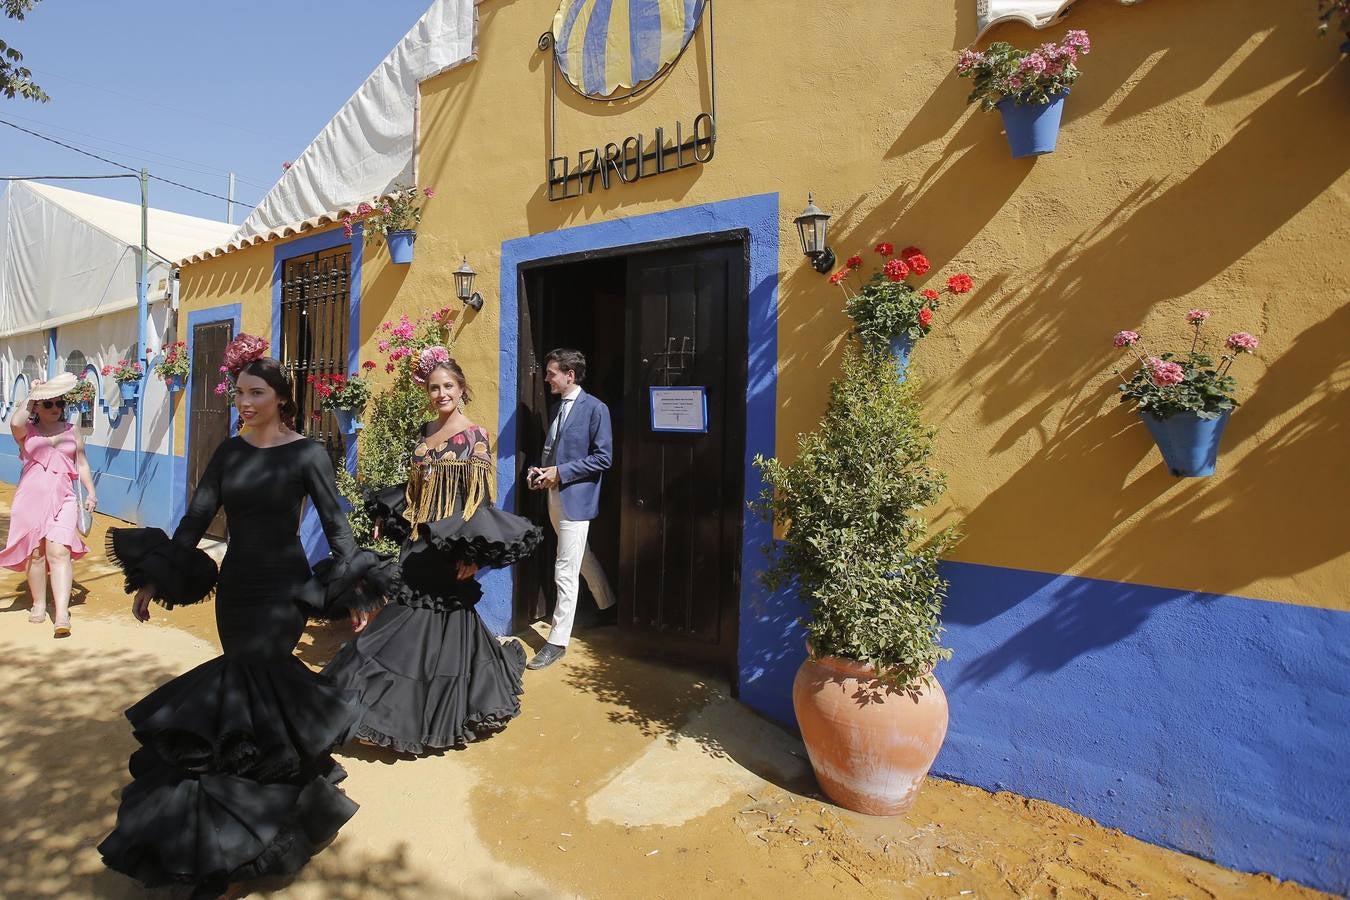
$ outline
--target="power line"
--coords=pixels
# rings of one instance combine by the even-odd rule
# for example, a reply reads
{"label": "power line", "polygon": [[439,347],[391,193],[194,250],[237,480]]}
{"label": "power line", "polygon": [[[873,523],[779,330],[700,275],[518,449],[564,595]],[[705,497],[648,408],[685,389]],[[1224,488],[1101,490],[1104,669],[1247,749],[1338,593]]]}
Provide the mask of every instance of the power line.
{"label": "power line", "polygon": [[[0,118],[0,124],[5,125],[62,147],[133,173],[138,172],[135,168],[106,158],[91,152],[5,120]],[[243,206],[257,206],[247,203],[187,185],[159,176],[147,173],[148,178],[206,196]]]}
{"label": "power line", "polygon": [[23,176],[0,176],[0,181],[31,181],[54,180],[84,180],[138,178],[137,174],[112,174],[108,175],[45,175]]}
{"label": "power line", "polygon": [[147,104],[155,106],[186,116],[271,140],[275,140],[275,135],[271,135],[230,123],[225,122],[151,100],[146,99],[143,95],[133,95],[83,81],[46,70],[36,69],[30,69],[36,74],[53,77],[74,83],[92,89],[133,100],[140,104]]}
{"label": "power line", "polygon": [[[206,176],[232,174],[226,169],[216,168],[210,165],[137,146],[36,119],[15,114],[7,111],[7,118],[30,123],[44,128],[82,137],[91,141],[137,151],[132,157],[142,159],[152,163]],[[264,191],[270,190],[271,185],[257,183],[236,174],[236,180]],[[161,159],[187,163],[189,166],[178,166],[160,161]],[[93,149],[106,149],[96,144],[92,144]]]}

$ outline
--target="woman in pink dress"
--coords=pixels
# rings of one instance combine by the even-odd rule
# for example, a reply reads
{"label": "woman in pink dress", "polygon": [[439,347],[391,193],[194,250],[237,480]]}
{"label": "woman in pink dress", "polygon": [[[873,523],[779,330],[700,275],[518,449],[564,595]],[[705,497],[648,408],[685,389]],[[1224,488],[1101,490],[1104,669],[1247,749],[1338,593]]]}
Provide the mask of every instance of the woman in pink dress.
{"label": "woman in pink dress", "polygon": [[78,511],[74,484],[77,478],[87,491],[86,507],[92,511],[97,501],[81,433],[65,420],[63,394],[74,386],[75,376],[62,374],[48,382],[32,381],[27,402],[16,406],[9,425],[19,448],[23,467],[12,505],[7,545],[0,555],[0,565],[16,571],[26,571],[33,603],[28,621],[39,624],[45,621],[47,606],[47,581],[50,577],[54,605],[54,637],[67,637],[71,632],[69,605],[73,578],[72,562],[89,551],[78,532]]}

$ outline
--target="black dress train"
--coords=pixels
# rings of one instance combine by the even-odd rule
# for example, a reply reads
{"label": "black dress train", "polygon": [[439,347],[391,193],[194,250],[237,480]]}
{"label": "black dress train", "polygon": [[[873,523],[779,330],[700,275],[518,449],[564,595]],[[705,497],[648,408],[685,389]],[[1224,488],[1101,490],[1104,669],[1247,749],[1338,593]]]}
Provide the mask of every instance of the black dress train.
{"label": "black dress train", "polygon": [[[236,436],[220,444],[200,480],[186,514],[170,541],[160,529],[111,529],[108,538],[109,557],[125,570],[127,592],[154,584],[157,602],[168,608],[207,599],[216,580],[215,563],[196,546],[222,503],[228,515],[230,539],[215,588],[216,620],[223,654],[164,684],[126,711],[141,747],[130,757],[131,783],[124,789],[115,830],[98,846],[106,865],[151,886],[176,883],[194,884],[201,894],[219,893],[232,881],[297,871],[358,809],[336,785],[346,774],[328,752],[347,739],[361,712],[357,696],[307,669],[292,653],[308,617],[338,612],[324,607],[325,585],[314,580],[297,532],[305,496],[313,501],[334,556],[326,568],[328,594],[337,591],[352,570],[372,567],[374,555],[357,549],[338,501],[333,467],[323,446],[309,439],[261,449]],[[349,600],[360,592],[343,590]]]}
{"label": "black dress train", "polygon": [[355,738],[415,755],[442,748],[458,748],[500,729],[519,713],[525,655],[519,641],[498,642],[473,608],[483,594],[476,579],[457,580],[457,563],[463,559],[484,568],[506,566],[531,554],[540,541],[542,532],[528,521],[491,505],[493,472],[484,429],[474,425],[433,450],[419,440],[408,484],[384,489],[371,497],[366,507],[387,535],[402,544],[387,606],[363,633],[347,643],[323,671],[339,685],[357,690],[365,710]]}

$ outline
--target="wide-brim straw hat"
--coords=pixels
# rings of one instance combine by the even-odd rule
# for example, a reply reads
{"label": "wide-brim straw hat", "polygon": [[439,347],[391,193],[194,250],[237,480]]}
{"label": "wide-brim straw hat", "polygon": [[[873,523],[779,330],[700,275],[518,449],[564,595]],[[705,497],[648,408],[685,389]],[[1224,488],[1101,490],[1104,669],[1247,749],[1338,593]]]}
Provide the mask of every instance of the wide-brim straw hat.
{"label": "wide-brim straw hat", "polygon": [[40,400],[53,399],[64,396],[76,386],[77,378],[74,374],[67,372],[62,372],[34,388],[31,389],[27,399]]}

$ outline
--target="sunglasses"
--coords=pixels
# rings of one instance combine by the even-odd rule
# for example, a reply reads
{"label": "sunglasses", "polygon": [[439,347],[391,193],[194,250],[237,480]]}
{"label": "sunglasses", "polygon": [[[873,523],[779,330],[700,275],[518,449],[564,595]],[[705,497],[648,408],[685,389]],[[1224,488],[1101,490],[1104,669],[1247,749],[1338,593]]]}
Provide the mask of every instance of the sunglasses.
{"label": "sunglasses", "polygon": [[66,404],[65,399],[58,399],[54,400],[44,400],[40,401],[40,404],[43,409],[64,408]]}

